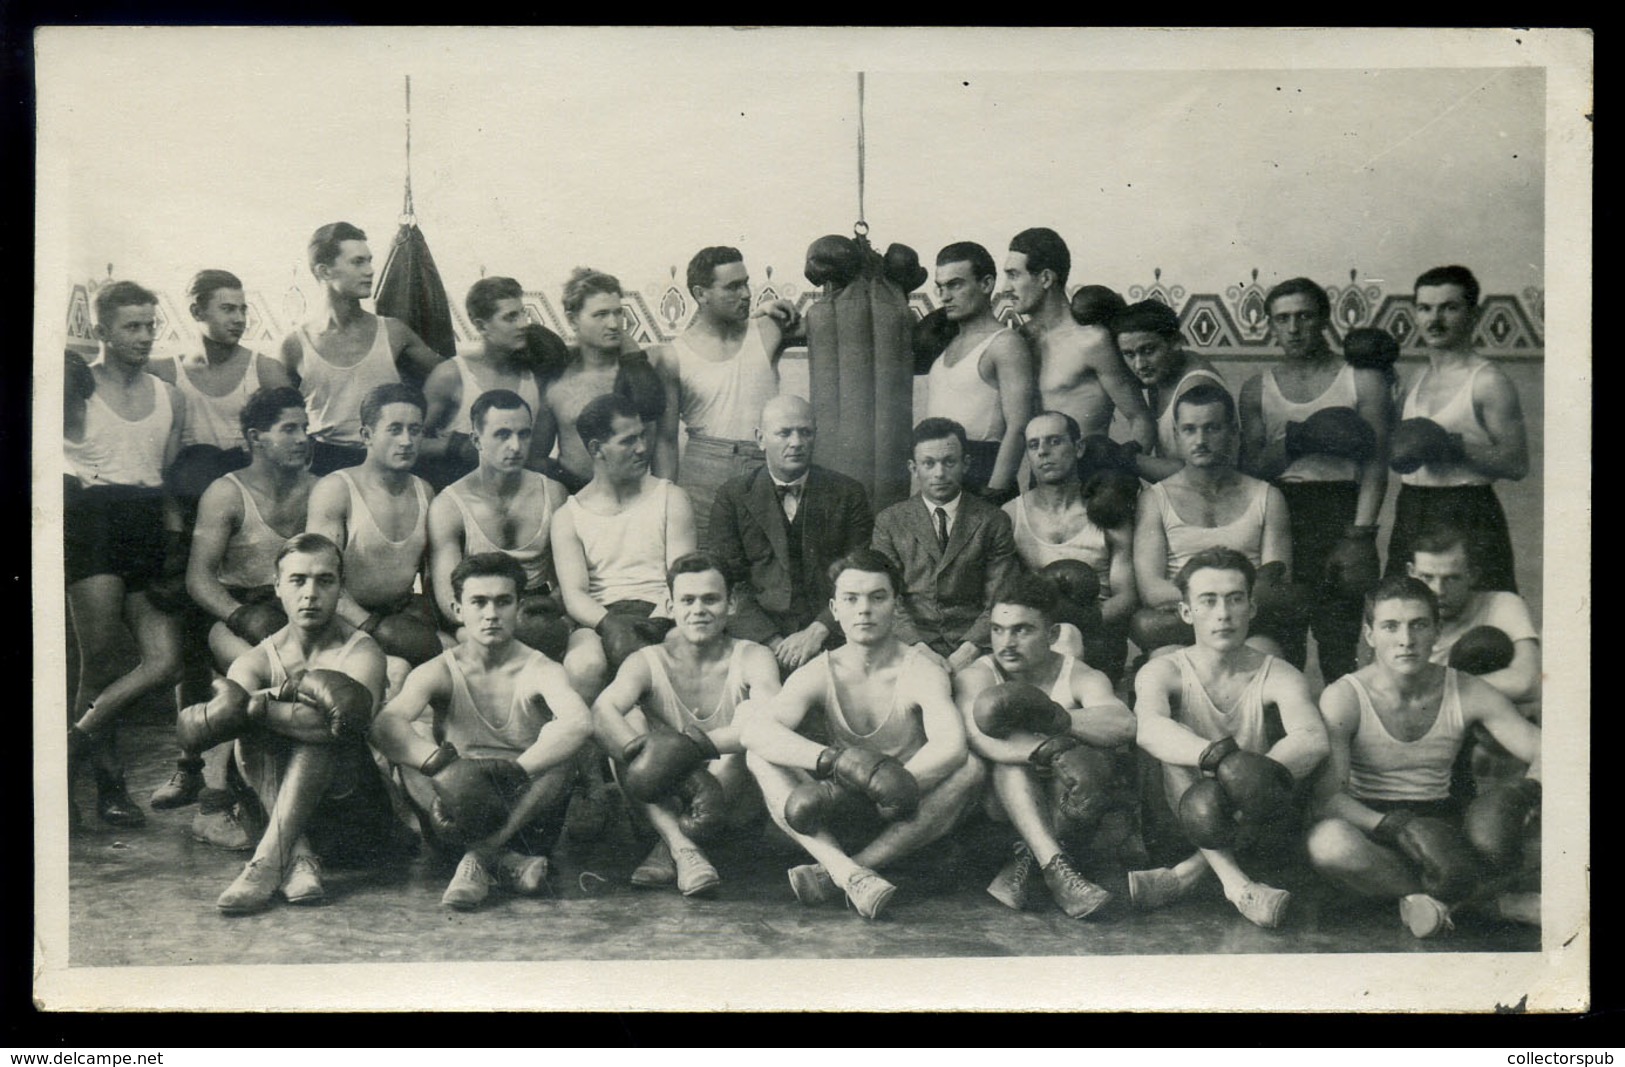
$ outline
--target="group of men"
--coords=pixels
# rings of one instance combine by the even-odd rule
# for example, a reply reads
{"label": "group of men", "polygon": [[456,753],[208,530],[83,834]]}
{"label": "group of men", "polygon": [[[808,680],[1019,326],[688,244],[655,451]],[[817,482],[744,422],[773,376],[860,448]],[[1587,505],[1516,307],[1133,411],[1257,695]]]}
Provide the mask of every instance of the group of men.
{"label": "group of men", "polygon": [[[103,286],[95,299],[101,359],[70,363],[65,408],[67,582],[80,663],[67,728],[71,775],[88,763],[103,823],[141,826],[115,750],[119,717],[142,695],[179,685],[178,766],[151,806],[199,805],[193,835],[253,855],[217,904],[228,915],[323,899],[322,862],[373,862],[422,842],[456,864],[443,903],[477,908],[493,890],[539,894],[566,824],[588,835],[617,787],[648,851],[630,882],[698,896],[721,884],[705,846],[772,822],[812,860],[787,872],[803,905],[840,901],[875,919],[896,892],[883,873],[981,815],[1010,826],[1010,851],[988,893],[1024,908],[1038,883],[1073,918],[1172,904],[1214,872],[1226,898],[1261,927],[1283,923],[1291,893],[1252,875],[1302,862],[1353,894],[1396,900],[1411,932],[1429,937],[1469,908],[1538,923],[1539,639],[1512,582],[1510,539],[1492,481],[1525,474],[1528,454],[1515,389],[1472,345],[1478,283],[1460,266],[1429,270],[1416,281],[1417,316],[1430,361],[1399,400],[1392,338],[1352,333],[1332,349],[1327,293],[1306,278],[1281,283],[1266,302],[1283,358],[1232,395],[1214,366],[1185,350],[1172,309],[1088,285],[1067,296],[1070,254],[1052,229],[1018,233],[999,272],[985,247],[959,241],[936,257],[940,311],[921,324],[928,401],[906,461],[918,493],[876,513],[862,484],[816,463],[813,406],[779,389],[778,359],[800,325],[788,303],[755,304],[738,250],[705,248],[687,268],[697,315],[673,344],[645,354],[626,338],[617,280],[579,268],[563,292],[573,347],[530,324],[513,278],[481,278],[466,300],[482,349],[444,361],[403,324],[362,310],[374,276],[364,233],[342,222],[319,228],[308,248],[323,307],[269,358],[243,347],[244,286],[226,271],[202,271],[190,290],[203,350],[153,361],[156,297],[128,281]],[[1375,542],[1390,468],[1403,475],[1384,579]],[[1303,672],[1312,631],[1324,688],[1317,698]],[[120,629],[135,635],[138,665],[118,674]],[[1023,322],[1008,329],[992,310],[1002,291]]]}

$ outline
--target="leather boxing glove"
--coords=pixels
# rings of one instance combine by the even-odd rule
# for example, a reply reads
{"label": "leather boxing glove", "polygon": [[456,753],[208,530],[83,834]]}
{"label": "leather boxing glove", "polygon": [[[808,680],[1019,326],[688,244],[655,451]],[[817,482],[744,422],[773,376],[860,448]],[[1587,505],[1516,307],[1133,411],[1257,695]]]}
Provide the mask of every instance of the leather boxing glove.
{"label": "leather boxing glove", "polygon": [[657,421],[665,414],[667,397],[664,384],[650,362],[647,353],[640,351],[621,354],[613,386],[613,393],[629,401],[644,421]]}
{"label": "leather boxing glove", "polygon": [[543,325],[532,322],[525,327],[524,361],[540,383],[549,382],[560,375],[570,362],[569,348],[560,336]]}
{"label": "leather boxing glove", "polygon": [[815,286],[833,285],[837,288],[845,287],[862,271],[862,252],[855,240],[839,235],[827,235],[817,239],[809,246],[804,271],[807,280]]}
{"label": "leather boxing glove", "polygon": [[921,287],[929,277],[929,272],[922,266],[917,252],[911,247],[898,243],[889,245],[884,255],[882,269],[883,275],[897,285],[905,295],[911,293]]}
{"label": "leather boxing glove", "polygon": [[1342,538],[1327,555],[1325,576],[1327,584],[1343,599],[1360,598],[1380,581],[1381,571],[1376,542],[1377,526],[1354,526],[1347,527]]}
{"label": "leather boxing glove", "polygon": [[685,835],[700,844],[715,839],[725,829],[727,822],[726,796],[722,785],[708,770],[701,768],[691,773],[680,782],[675,794],[684,810],[679,817],[679,826]]}
{"label": "leather boxing glove", "polygon": [[[1133,520],[1140,487],[1140,479],[1131,469],[1108,468],[1092,473],[1083,486],[1082,493],[1086,514],[1092,524],[1102,530],[1118,529]],[[1131,459],[1124,462],[1132,463]]]}
{"label": "leather boxing glove", "polygon": [[299,703],[313,708],[326,718],[331,736],[337,739],[347,736],[364,737],[370,728],[373,712],[373,696],[367,688],[349,676],[339,671],[319,668],[304,671],[288,677],[275,698],[280,701]]}
{"label": "leather boxing glove", "polygon": [[1385,815],[1371,835],[1380,842],[1392,845],[1417,866],[1424,892],[1446,903],[1465,898],[1472,893],[1480,877],[1476,855],[1464,835],[1444,820],[1400,811]]}
{"label": "leather boxing glove", "polygon": [[1524,778],[1517,781],[1485,790],[1468,807],[1463,820],[1463,830],[1472,847],[1498,870],[1509,870],[1524,864],[1525,842],[1532,824],[1538,829],[1542,789],[1539,780]]}
{"label": "leather boxing glove", "polygon": [[918,375],[927,374],[935,360],[943,353],[959,332],[958,326],[949,320],[946,308],[937,308],[924,316],[912,325],[911,344],[913,359],[913,374]]}
{"label": "leather boxing glove", "polygon": [[622,754],[626,767],[622,782],[628,795],[640,803],[652,803],[671,794],[683,780],[696,770],[703,769],[708,761],[718,758],[719,752],[704,731],[694,728],[682,733],[664,728],[658,728],[634,738],[626,744]]}
{"label": "leather boxing glove", "polygon": [[973,718],[979,730],[989,738],[1004,739],[1018,731],[1047,736],[1066,733],[1072,726],[1071,718],[1062,707],[1037,687],[1024,682],[1012,681],[992,686],[978,694],[973,705]]}
{"label": "leather boxing glove", "polygon": [[798,833],[814,834],[831,826],[863,817],[874,818],[877,814],[874,804],[860,794],[848,789],[835,781],[814,779],[797,785],[787,797],[784,813],[786,823]]}
{"label": "leather boxing glove", "polygon": [[1286,767],[1267,756],[1241,749],[1233,737],[1225,737],[1208,745],[1200,758],[1199,767],[1203,774],[1215,778],[1236,810],[1248,819],[1267,820],[1277,817],[1290,809],[1294,799],[1294,779]]}
{"label": "leather boxing glove", "polygon": [[71,349],[65,349],[65,363],[66,367],[65,388],[67,396],[80,402],[86,401],[94,394],[96,386],[95,377],[89,365],[79,353]]}
{"label": "leather boxing glove", "polygon": [[521,597],[515,635],[519,641],[558,662],[563,661],[572,627],[554,596],[531,593]]}
{"label": "leather boxing glove", "polygon": [[1060,752],[1048,763],[1052,810],[1081,829],[1093,827],[1112,806],[1111,788],[1115,778],[1110,754],[1087,744],[1079,743]]}
{"label": "leather boxing glove", "polygon": [[1096,473],[1107,470],[1116,470],[1131,474],[1137,471],[1136,457],[1140,454],[1139,442],[1120,443],[1103,434],[1094,434],[1083,438],[1080,445],[1079,472],[1085,484]]}
{"label": "leather boxing glove", "polygon": [[1492,626],[1477,626],[1463,633],[1452,647],[1448,659],[1448,665],[1456,670],[1473,675],[1482,675],[1510,667],[1515,654],[1514,643],[1504,631]]}
{"label": "leather boxing glove", "polygon": [[288,619],[280,603],[273,599],[269,599],[240,605],[225,621],[230,632],[252,645],[256,645],[288,625]]}
{"label": "leather boxing glove", "polygon": [[1235,844],[1238,829],[1233,808],[1223,788],[1213,779],[1204,778],[1192,785],[1181,798],[1178,807],[1179,822],[1187,838],[1198,848],[1227,849]]}
{"label": "leather boxing glove", "polygon": [[236,682],[226,678],[216,678],[211,682],[212,694],[211,699],[181,709],[177,717],[176,735],[179,746],[187,753],[201,753],[222,742],[240,737],[255,721],[248,692]]}
{"label": "leather boxing glove", "polygon": [[1074,292],[1069,302],[1069,306],[1073,319],[1081,325],[1095,325],[1106,326],[1112,317],[1125,309],[1126,303],[1120,295],[1106,286],[1098,285],[1082,285]]}
{"label": "leather boxing glove", "polygon": [[1369,369],[1390,373],[1399,356],[1399,348],[1397,340],[1385,330],[1366,327],[1350,329],[1343,339],[1344,360],[1350,365],[1358,369]]}
{"label": "leather boxing glove", "polygon": [[453,824],[465,839],[471,841],[485,837],[501,829],[515,805],[529,787],[530,777],[514,759],[454,758],[438,769],[430,778],[430,784]]}
{"label": "leather boxing glove", "polygon": [[918,783],[911,773],[895,758],[858,746],[843,749],[826,748],[818,759],[816,773],[819,778],[834,777],[836,781],[873,801],[882,818],[892,822],[908,818],[917,810],[919,799]]}
{"label": "leather boxing glove", "polygon": [[661,642],[673,624],[670,619],[658,619],[617,611],[612,607],[595,626],[595,632],[599,635],[611,675],[617,672],[624,660],[640,649]]}
{"label": "leather boxing glove", "polygon": [[1101,584],[1095,568],[1080,560],[1070,559],[1060,559],[1050,563],[1039,572],[1041,576],[1050,580],[1064,599],[1081,608],[1098,607],[1101,591]]}
{"label": "leather boxing glove", "polygon": [[1390,467],[1400,474],[1410,474],[1426,465],[1462,462],[1465,458],[1460,435],[1450,433],[1437,423],[1427,418],[1412,418],[1399,421],[1390,440]]}
{"label": "leather boxing glove", "polygon": [[386,655],[394,656],[407,660],[414,668],[444,652],[434,623],[409,610],[403,609],[388,614],[375,612],[367,617],[359,628],[374,638]]}
{"label": "leather boxing glove", "polygon": [[1130,638],[1138,648],[1148,652],[1168,646],[1188,646],[1194,644],[1194,633],[1192,627],[1181,619],[1175,604],[1162,607],[1136,609],[1130,619]]}
{"label": "leather boxing glove", "polygon": [[1302,422],[1288,422],[1285,431],[1285,451],[1288,458],[1293,460],[1310,455],[1329,455],[1364,462],[1372,456],[1376,448],[1376,433],[1354,409],[1340,406],[1319,409]]}

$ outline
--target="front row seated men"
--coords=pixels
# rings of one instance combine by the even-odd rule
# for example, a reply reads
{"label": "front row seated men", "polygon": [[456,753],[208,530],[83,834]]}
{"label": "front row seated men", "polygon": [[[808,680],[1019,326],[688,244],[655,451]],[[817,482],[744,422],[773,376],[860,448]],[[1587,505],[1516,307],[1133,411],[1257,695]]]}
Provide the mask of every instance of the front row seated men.
{"label": "front row seated men", "polygon": [[901,581],[889,558],[872,550],[858,550],[834,564],[834,611],[847,643],[818,656],[792,674],[778,695],[737,708],[748,765],[760,785],[770,816],[816,861],[788,871],[793,894],[805,906],[834,901],[843,896],[865,919],[877,918],[896,890],[878,871],[945,836],[979,791],[987,776],[983,764],[967,751],[964,725],[952,697],[948,675],[935,657],[898,639],[895,632]]}
{"label": "front row seated men", "polygon": [[[1473,906],[1512,920],[1539,924],[1539,872],[1540,732],[1486,681],[1428,660],[1439,626],[1438,602],[1429,588],[1413,578],[1395,575],[1384,580],[1366,599],[1364,636],[1374,649],[1375,661],[1333,683],[1321,697],[1330,736],[1330,756],[1318,790],[1320,820],[1310,831],[1307,850],[1316,869],[1344,889],[1361,897],[1399,899],[1399,916],[1415,937],[1428,937],[1450,927],[1454,913]],[[1473,726],[1483,726],[1511,755],[1530,765],[1526,776],[1482,790],[1465,809],[1450,793],[1452,770],[1464,740]]]}
{"label": "front row seated men", "polygon": [[746,767],[736,708],[746,700],[766,701],[779,691],[779,665],[767,647],[726,634],[731,590],[719,562],[705,553],[690,553],[673,562],[668,580],[676,626],[661,641],[630,654],[593,707],[600,744],[615,757],[621,788],[653,829],[658,841],[630,878],[635,887],[675,886],[685,897],[704,893],[720,885],[720,876],[699,846],[723,836],[729,829],[759,826],[763,803]]}

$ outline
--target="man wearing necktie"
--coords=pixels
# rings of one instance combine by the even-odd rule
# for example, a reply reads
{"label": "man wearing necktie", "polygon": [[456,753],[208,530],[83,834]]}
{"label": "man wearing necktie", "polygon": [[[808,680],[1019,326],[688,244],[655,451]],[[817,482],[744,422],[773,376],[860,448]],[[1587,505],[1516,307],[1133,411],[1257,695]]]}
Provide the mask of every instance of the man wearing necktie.
{"label": "man wearing necktie", "polygon": [[713,504],[709,532],[711,553],[730,567],[735,605],[728,624],[729,634],[769,646],[786,675],[825,648],[838,646],[842,639],[829,607],[833,587],[826,571],[834,561],[871,543],[874,516],[864,488],[853,479],[812,463],[816,431],[811,405],[802,397],[785,394],[765,403],[755,433],[767,465],[733,478],[721,487]]}
{"label": "man wearing necktie", "polygon": [[1011,520],[1003,511],[972,494],[962,493],[965,446],[965,430],[951,419],[927,418],[914,428],[910,470],[919,485],[919,494],[884,510],[876,519],[873,547],[890,558],[904,574],[904,584],[899,635],[906,643],[923,643],[947,659],[952,670],[966,666],[989,649],[989,610],[995,590],[1018,570]]}

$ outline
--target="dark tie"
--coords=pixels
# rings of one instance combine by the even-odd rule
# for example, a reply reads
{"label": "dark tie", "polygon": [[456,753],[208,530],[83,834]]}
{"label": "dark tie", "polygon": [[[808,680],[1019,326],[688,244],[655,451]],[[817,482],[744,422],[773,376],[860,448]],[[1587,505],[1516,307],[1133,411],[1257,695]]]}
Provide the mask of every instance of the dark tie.
{"label": "dark tie", "polygon": [[781,507],[785,514],[788,521],[793,521],[799,505],[800,488],[796,485],[775,483],[775,487]]}
{"label": "dark tie", "polygon": [[948,514],[945,508],[939,506],[934,508],[936,519],[937,536],[940,548],[946,549],[949,538]]}

